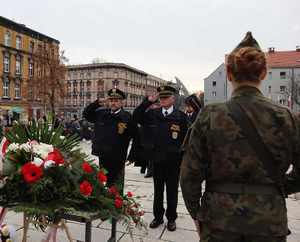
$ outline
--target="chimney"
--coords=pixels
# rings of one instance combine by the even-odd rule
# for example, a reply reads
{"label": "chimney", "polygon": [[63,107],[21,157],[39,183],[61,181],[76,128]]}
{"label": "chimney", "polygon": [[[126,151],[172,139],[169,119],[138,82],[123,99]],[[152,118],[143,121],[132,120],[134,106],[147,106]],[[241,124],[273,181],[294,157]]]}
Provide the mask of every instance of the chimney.
{"label": "chimney", "polygon": [[268,53],[274,53],[275,51],[275,47],[269,47],[268,49]]}
{"label": "chimney", "polygon": [[300,52],[300,46],[298,44],[296,47],[296,51],[299,52]]}

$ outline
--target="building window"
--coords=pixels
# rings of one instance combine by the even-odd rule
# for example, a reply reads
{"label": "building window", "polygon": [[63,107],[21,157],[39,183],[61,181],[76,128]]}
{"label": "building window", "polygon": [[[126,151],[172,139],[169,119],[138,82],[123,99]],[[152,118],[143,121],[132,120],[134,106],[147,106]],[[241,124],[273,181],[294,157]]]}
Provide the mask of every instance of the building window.
{"label": "building window", "polygon": [[216,81],[213,81],[212,84],[214,88],[216,85]]}
{"label": "building window", "polygon": [[10,70],[10,55],[7,53],[5,53],[4,56],[4,72],[9,72]]}
{"label": "building window", "polygon": [[272,72],[269,72],[268,75],[268,79],[271,80],[272,80]]}
{"label": "building window", "polygon": [[212,94],[213,97],[216,97],[216,91],[213,91]]}
{"label": "building window", "polygon": [[4,77],[3,86],[3,97],[8,98],[9,96],[9,84],[10,86],[9,79],[6,77]]}
{"label": "building window", "polygon": [[29,52],[32,53],[34,52],[34,42],[32,41],[30,41],[29,48]]}
{"label": "building window", "polygon": [[11,46],[11,34],[8,30],[5,34],[4,39],[4,45],[7,46]]}
{"label": "building window", "polygon": [[37,50],[39,55],[43,54],[42,53],[42,45],[40,44],[38,44],[38,50]]}
{"label": "building window", "polygon": [[20,56],[16,56],[16,74],[19,75],[21,74],[21,60]]}
{"label": "building window", "polygon": [[20,50],[21,48],[22,50],[22,41],[21,36],[16,36],[16,49]]}
{"label": "building window", "polygon": [[119,81],[117,80],[113,80],[112,83],[114,88],[117,88],[119,84]]}
{"label": "building window", "polygon": [[73,83],[73,94],[77,94],[77,83],[75,80]]}
{"label": "building window", "polygon": [[17,99],[21,98],[21,90],[20,85],[21,87],[20,80],[16,80],[15,83],[15,98],[19,98]]}
{"label": "building window", "polygon": [[282,105],[287,105],[287,101],[284,99],[279,99],[279,103]]}
{"label": "building window", "polygon": [[30,59],[29,64],[29,77],[32,77],[34,72],[33,67],[33,63]]}
{"label": "building window", "polygon": [[286,72],[280,72],[280,79],[286,79]]}
{"label": "building window", "polygon": [[286,90],[286,86],[280,86],[280,92],[285,92]]}

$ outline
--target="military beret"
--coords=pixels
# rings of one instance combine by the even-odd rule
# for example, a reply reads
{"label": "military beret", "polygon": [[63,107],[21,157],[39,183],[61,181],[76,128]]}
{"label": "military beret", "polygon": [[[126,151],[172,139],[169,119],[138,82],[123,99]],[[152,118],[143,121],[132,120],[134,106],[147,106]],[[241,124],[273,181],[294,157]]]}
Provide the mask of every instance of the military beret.
{"label": "military beret", "polygon": [[188,105],[192,106],[195,111],[196,111],[200,110],[202,105],[201,104],[199,98],[194,94],[193,94],[189,96],[185,99],[185,103]]}
{"label": "military beret", "polygon": [[125,93],[119,89],[115,88],[113,88],[109,90],[108,93],[109,98],[114,99],[112,98],[119,99],[125,99],[126,97]]}
{"label": "military beret", "polygon": [[252,47],[257,49],[261,51],[261,49],[257,41],[253,37],[251,32],[247,32],[245,37],[244,38],[232,52],[234,52],[242,48],[247,47]]}
{"label": "military beret", "polygon": [[169,85],[163,85],[165,86],[161,86],[157,88],[158,94],[159,92],[159,97],[166,97],[171,96],[175,94],[176,94],[177,90],[173,87]]}

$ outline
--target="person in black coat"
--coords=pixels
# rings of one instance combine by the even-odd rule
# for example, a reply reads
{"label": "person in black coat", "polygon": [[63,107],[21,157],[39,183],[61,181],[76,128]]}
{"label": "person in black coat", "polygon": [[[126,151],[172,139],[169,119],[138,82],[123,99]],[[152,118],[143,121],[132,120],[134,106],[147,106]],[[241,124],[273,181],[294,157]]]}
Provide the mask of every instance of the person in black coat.
{"label": "person in black coat", "polygon": [[153,162],[154,158],[153,131],[153,126],[151,122],[147,122],[152,119],[150,118],[149,120],[148,114],[149,114],[148,110],[156,109],[160,108],[160,104],[158,102],[154,103],[147,109],[142,122],[140,122],[138,129],[138,131],[135,139],[134,140],[130,154],[129,160],[135,162],[135,166],[140,166],[141,168],[141,173],[145,173],[146,169],[147,169],[147,174],[143,177],[148,178],[153,176]]}
{"label": "person in black coat", "polygon": [[[163,223],[163,218],[165,211],[163,203],[164,199],[164,189],[166,185],[167,197],[167,205],[166,216],[168,220],[167,228],[170,232],[176,230],[176,225],[175,221],[177,217],[178,185],[179,179],[179,170],[182,157],[182,153],[181,146],[187,131],[187,119],[184,113],[174,108],[176,89],[171,86],[162,86],[157,89],[158,93],[147,98],[136,108],[133,114],[134,120],[144,127],[148,127],[149,130],[148,135],[145,140],[147,141],[148,145],[152,146],[154,159],[153,157],[154,200],[153,209],[154,219],[150,224],[150,228],[156,228]],[[155,102],[159,96],[161,108],[155,109],[148,109]]]}
{"label": "person in black coat", "polygon": [[187,115],[189,126],[194,123],[198,114],[201,110],[202,105],[201,104],[199,98],[194,94],[193,94],[189,96],[185,99],[186,110],[185,112]]}
{"label": "person in black coat", "polygon": [[108,180],[107,179],[108,187],[118,182],[122,177],[127,156],[127,152],[130,140],[135,136],[136,130],[136,126],[132,119],[131,113],[123,110],[123,101],[125,98],[125,93],[118,89],[114,88],[108,91],[109,100],[108,103],[108,108],[100,105],[101,103],[97,100],[86,107],[83,112],[83,115],[85,119],[94,124],[94,134],[92,144],[92,154],[98,156],[100,165],[104,167],[108,172],[107,176]]}

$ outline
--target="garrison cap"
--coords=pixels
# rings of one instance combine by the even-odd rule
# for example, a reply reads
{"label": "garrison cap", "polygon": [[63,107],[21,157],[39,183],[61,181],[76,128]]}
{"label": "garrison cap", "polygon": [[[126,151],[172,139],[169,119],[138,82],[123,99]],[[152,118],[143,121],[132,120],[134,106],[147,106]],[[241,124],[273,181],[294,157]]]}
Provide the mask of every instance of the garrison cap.
{"label": "garrison cap", "polygon": [[159,97],[168,97],[176,94],[177,90],[173,87],[169,85],[163,85],[165,86],[161,86],[157,88],[158,94],[159,92]]}
{"label": "garrison cap", "polygon": [[244,38],[232,52],[232,53],[242,48],[247,47],[252,47],[257,49],[261,51],[261,49],[257,41],[253,37],[251,32],[247,32],[245,37]]}
{"label": "garrison cap", "polygon": [[195,111],[199,111],[200,110],[202,105],[201,104],[199,98],[194,94],[193,94],[189,96],[185,99],[185,104],[192,106]]}
{"label": "garrison cap", "polygon": [[113,88],[109,90],[108,93],[109,98],[111,99],[115,98],[116,99],[125,99],[126,97],[126,96],[124,92],[117,88]]}

